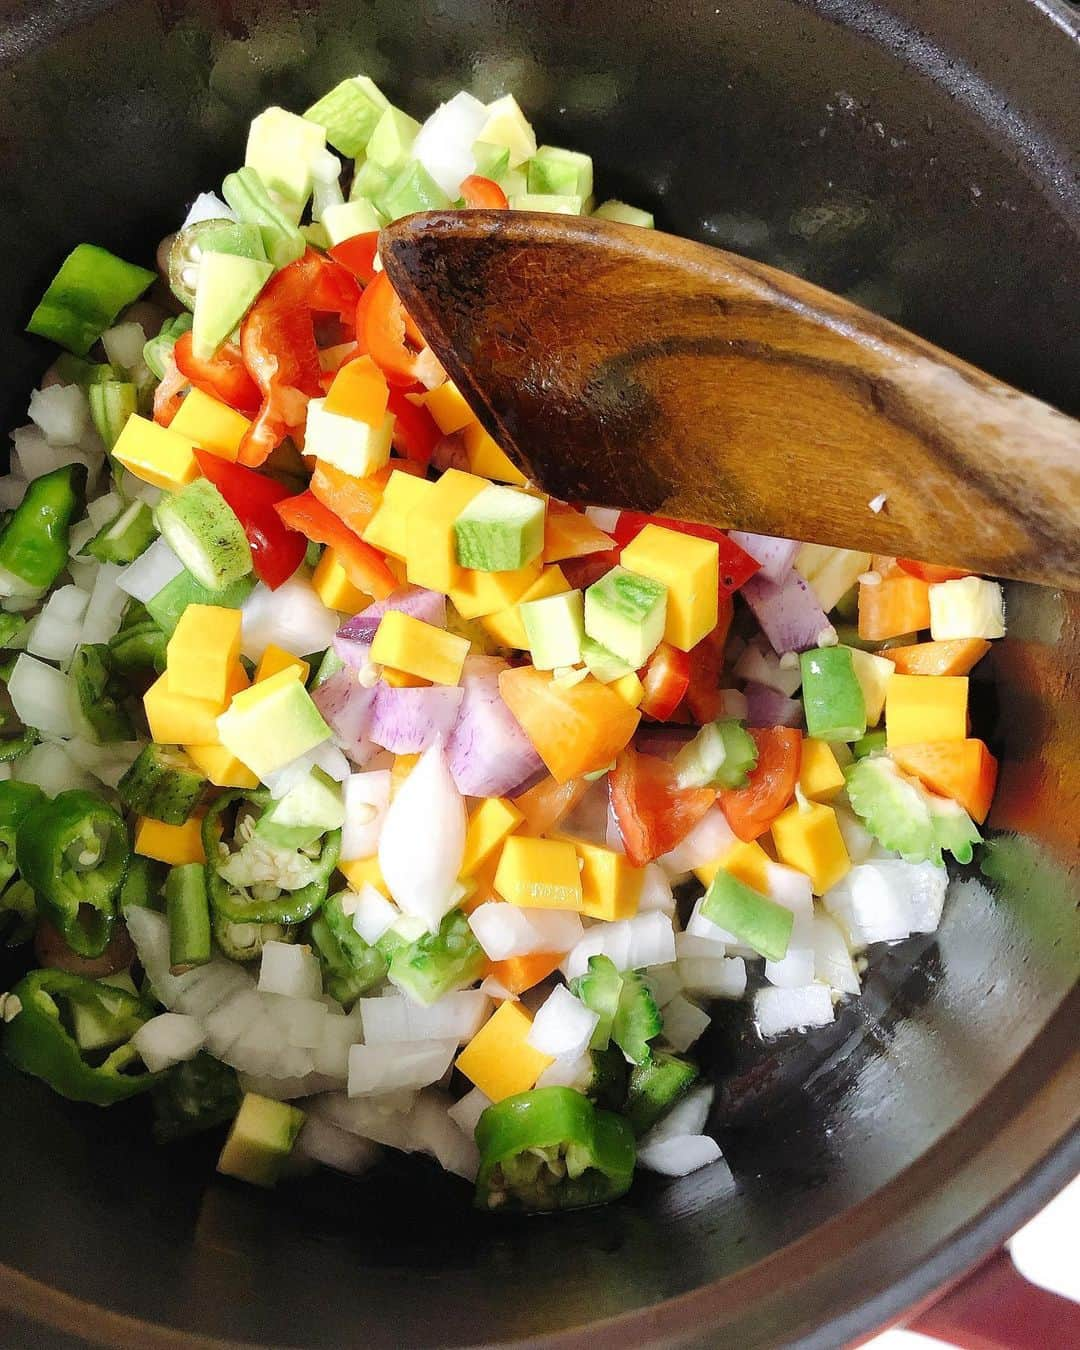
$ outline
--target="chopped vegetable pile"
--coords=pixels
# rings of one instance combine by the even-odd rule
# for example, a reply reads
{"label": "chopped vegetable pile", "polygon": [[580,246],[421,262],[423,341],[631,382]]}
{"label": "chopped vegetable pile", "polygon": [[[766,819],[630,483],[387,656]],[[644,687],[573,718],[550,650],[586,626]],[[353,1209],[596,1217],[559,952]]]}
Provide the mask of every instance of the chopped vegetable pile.
{"label": "chopped vegetable pile", "polygon": [[0,767],[0,942],[32,946],[38,964],[0,998],[5,1056],[70,1099],[105,1106],[148,1091],[162,1141],[229,1125],[218,1169],[261,1186],[313,1162],[360,1173],[386,1148],[424,1153],[471,1182],[482,1209],[555,1210],[608,1202],[630,1188],[636,1166],[680,1176],[721,1157],[706,1129],[712,1092],[691,1055],[720,1001],[748,1000],[763,1038],[825,1026],[859,990],[864,951],[937,928],[946,892],[945,855],[969,862],[995,789],[996,760],[969,728],[968,673],[1004,631],[1001,587],[952,569],[554,500],[529,484],[447,379],[378,265],[378,228],[413,210],[454,205],[583,213],[649,228],[649,214],[612,200],[594,209],[589,156],[541,145],[510,94],[487,105],[462,92],[418,124],[364,76],[344,81],[301,116],[271,107],[252,122],[244,165],[197,201],[158,255],[165,279],[87,243],[70,253],[28,324],[63,348],[14,436],[13,472],[0,482],[0,643],[7,653]]}

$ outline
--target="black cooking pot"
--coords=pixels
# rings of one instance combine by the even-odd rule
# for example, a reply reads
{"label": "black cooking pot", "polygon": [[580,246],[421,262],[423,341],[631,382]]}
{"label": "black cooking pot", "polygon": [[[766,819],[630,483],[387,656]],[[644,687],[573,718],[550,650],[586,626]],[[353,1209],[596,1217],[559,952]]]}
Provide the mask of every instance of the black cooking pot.
{"label": "black cooking pot", "polygon": [[[465,1186],[414,1160],[398,1160],[356,1183],[329,1174],[264,1195],[213,1176],[213,1142],[162,1151],[150,1144],[142,1105],[106,1112],[72,1106],[0,1068],[0,1299],[11,1312],[3,1344],[43,1344],[33,1322],[109,1344],[148,1347],[247,1341],[314,1347],[503,1344],[534,1336],[547,1345],[836,1345],[893,1317],[993,1248],[1077,1168],[1077,1013],[1080,781],[1075,752],[1080,713],[1080,603],[1046,591],[1009,587],[1009,630],[978,687],[978,717],[1004,764],[986,875],[956,885],[940,933],[877,954],[863,994],[826,1030],[761,1045],[740,1008],[721,1009],[702,1049],[720,1085],[712,1126],[730,1163],[668,1185],[645,1176],[624,1203],[594,1213],[518,1222],[474,1215]],[[1075,12],[1050,0],[958,6],[953,0],[450,0],[428,5],[389,0],[111,3],[84,0],[7,0],[0,21],[0,297],[4,426],[22,419],[27,392],[50,357],[19,330],[60,256],[84,238],[145,259],[194,195],[240,161],[247,118],[270,101],[301,108],[343,76],[364,70],[416,113],[464,84],[486,98],[513,88],[547,140],[591,151],[603,191],[655,209],[662,226],[774,262],[859,298],[972,361],[1074,412],[1080,411],[1080,194],[1076,166],[1080,49]]]}

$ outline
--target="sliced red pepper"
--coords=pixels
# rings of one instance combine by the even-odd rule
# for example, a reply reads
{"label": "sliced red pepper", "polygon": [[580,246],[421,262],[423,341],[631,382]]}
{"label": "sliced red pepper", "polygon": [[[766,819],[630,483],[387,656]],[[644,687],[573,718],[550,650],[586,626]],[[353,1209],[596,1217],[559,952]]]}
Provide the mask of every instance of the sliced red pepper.
{"label": "sliced red pepper", "polygon": [[898,557],[896,561],[897,566],[904,572],[931,584],[939,584],[947,581],[961,579],[972,574],[965,570]]}
{"label": "sliced red pepper", "polygon": [[620,563],[621,547],[611,550],[565,559],[556,564],[562,571],[571,588],[585,590]]}
{"label": "sliced red pepper", "polygon": [[291,529],[297,531],[310,541],[330,546],[352,584],[376,599],[384,599],[400,584],[386,564],[383,555],[365,542],[309,491],[276,503],[275,509],[283,522]]}
{"label": "sliced red pepper", "polygon": [[[403,387],[419,382],[422,365],[419,352],[413,350],[407,343],[411,322],[386,273],[380,271],[364,290],[356,314],[357,341],[383,371],[390,383]],[[422,340],[412,324],[414,340],[419,346]]]}
{"label": "sliced red pepper", "polygon": [[197,449],[196,456],[203,473],[218,489],[240,521],[250,545],[255,572],[270,589],[276,589],[293,574],[304,560],[307,544],[304,536],[287,527],[274,508],[276,503],[290,497],[290,489],[272,478]]}
{"label": "sliced red pepper", "polygon": [[265,287],[241,325],[241,351],[248,371],[261,392],[262,400],[256,420],[241,444],[239,460],[250,466],[258,466],[287,435],[301,440],[308,400],[324,393],[314,329],[314,313],[336,313],[351,332],[360,293],[357,282],[341,265],[311,250],[275,275]]}
{"label": "sliced red pepper", "polygon": [[160,425],[168,427],[182,404],[184,393],[189,387],[190,382],[187,377],[178,370],[175,361],[171,360],[166,364],[164,376],[155,389],[153,403],[153,420]]}
{"label": "sliced red pepper", "polygon": [[802,734],[799,730],[782,727],[749,729],[758,749],[758,761],[745,788],[722,790],[719,796],[721,808],[733,832],[743,841],[752,841],[765,832],[774,820],[793,798],[800,771]]}
{"label": "sliced red pepper", "polygon": [[192,344],[192,335],[189,331],[178,339],[174,348],[174,359],[179,370],[195,388],[249,417],[254,417],[259,411],[261,400],[259,389],[248,372],[239,347],[229,344],[222,346],[210,360],[201,360],[195,357]]}
{"label": "sliced red pepper", "polygon": [[681,533],[716,542],[719,547],[719,578],[721,591],[734,592],[760,569],[760,564],[732,540],[724,531],[712,526],[662,516],[622,510],[611,533],[620,545],[624,546],[637,536],[646,525],[652,524]]}
{"label": "sliced red pepper", "polygon": [[396,417],[392,437],[394,447],[407,459],[426,468],[430,463],[435,447],[442,438],[442,434],[427,409],[412,402],[408,394],[413,391],[391,384],[387,409]]}
{"label": "sliced red pepper", "polygon": [[689,680],[684,707],[692,720],[701,726],[722,716],[723,704],[720,689],[720,677],[723,666],[726,642],[733,615],[733,604],[729,594],[720,594],[717,626],[689,652]]}
{"label": "sliced red pepper", "polygon": [[468,208],[504,209],[508,208],[508,199],[501,187],[493,179],[474,174],[467,177],[460,183],[460,194]]}
{"label": "sliced red pepper", "polygon": [[672,717],[688,690],[690,679],[690,655],[662,640],[639,675],[644,688],[644,695],[639,706],[642,713],[659,721],[667,721]]}
{"label": "sliced red pepper", "polygon": [[342,265],[350,273],[361,281],[367,283],[372,281],[377,275],[374,262],[377,251],[379,231],[375,230],[353,236],[332,247],[329,251],[329,256]]}
{"label": "sliced red pepper", "polygon": [[679,788],[673,765],[665,760],[627,747],[617,757],[614,769],[608,775],[610,803],[616,819],[628,859],[633,866],[642,867],[676,847],[703,817],[716,800],[716,791],[710,788]]}

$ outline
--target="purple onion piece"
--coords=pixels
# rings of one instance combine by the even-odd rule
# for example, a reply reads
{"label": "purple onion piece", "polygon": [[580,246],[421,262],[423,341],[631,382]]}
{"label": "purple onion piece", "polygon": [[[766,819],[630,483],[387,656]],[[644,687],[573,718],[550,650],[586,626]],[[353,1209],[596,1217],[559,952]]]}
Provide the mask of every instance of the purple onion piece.
{"label": "purple onion piece", "polygon": [[375,690],[358,684],[355,671],[347,667],[337,672],[312,691],[312,700],[333,732],[336,744],[351,758],[363,757],[367,749],[367,736],[375,699]]}
{"label": "purple onion piece", "polygon": [[634,747],[638,752],[652,755],[667,760],[672,760],[681,748],[697,734],[697,727],[682,725],[667,725],[659,723],[641,723],[635,733],[633,740]]}
{"label": "purple onion piece", "polygon": [[441,594],[418,586],[406,586],[394,592],[385,599],[374,603],[342,625],[334,637],[334,648],[339,657],[348,665],[360,670],[370,662],[370,648],[380,621],[384,614],[390,611],[398,611],[437,627],[446,628],[446,598]]}
{"label": "purple onion piece", "polygon": [[792,569],[785,574],[782,583],[777,584],[760,573],[749,579],[739,592],[750,607],[774,651],[779,655],[789,652],[799,652],[815,647],[821,634],[831,627],[812,590],[801,576]]}
{"label": "purple onion piece", "polygon": [[752,681],[745,685],[748,724],[752,727],[772,727],[776,726],[801,727],[803,723],[803,709],[801,701],[790,698],[767,685]]}
{"label": "purple onion piece", "polygon": [[423,752],[440,737],[447,738],[456,721],[463,696],[462,687],[433,686],[416,688],[395,687],[380,683],[377,688],[369,732],[371,741],[396,754],[414,754]]}
{"label": "purple onion piece", "polygon": [[774,582],[780,582],[791,565],[798,550],[801,546],[799,542],[771,536],[729,530],[729,537],[761,565],[761,571],[757,575],[765,577]]}
{"label": "purple onion piece", "polygon": [[449,769],[459,791],[466,796],[515,796],[528,789],[545,771],[542,761],[499,693],[498,676],[508,663],[495,657],[474,656],[466,659],[462,679],[464,695],[458,720],[446,747]]}

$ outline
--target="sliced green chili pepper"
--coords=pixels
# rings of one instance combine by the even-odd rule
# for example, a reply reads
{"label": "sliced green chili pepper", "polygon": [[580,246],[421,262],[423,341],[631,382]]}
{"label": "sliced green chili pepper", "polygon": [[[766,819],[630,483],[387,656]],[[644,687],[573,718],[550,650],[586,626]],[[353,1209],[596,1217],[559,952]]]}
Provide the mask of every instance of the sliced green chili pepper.
{"label": "sliced green chili pepper", "polygon": [[136,734],[132,720],[123,702],[127,695],[127,689],[115,679],[109,647],[105,644],[81,645],[76,651],[70,668],[83,715],[91,727],[98,742],[103,744],[134,740]]}
{"label": "sliced green chili pepper", "polygon": [[0,887],[5,886],[17,870],[16,853],[16,838],[19,825],[31,809],[47,801],[43,791],[37,785],[14,780],[0,781]]}
{"label": "sliced green chili pepper", "polygon": [[19,946],[30,940],[34,934],[37,916],[36,898],[31,888],[23,880],[15,880],[0,895],[0,941],[7,947]]}
{"label": "sliced green chili pepper", "polygon": [[458,908],[445,915],[436,934],[426,933],[406,945],[397,948],[390,958],[389,975],[391,982],[421,1004],[430,1005],[448,993],[467,986],[480,978],[487,960],[469,925],[467,916]]}
{"label": "sliced green chili pepper", "polygon": [[310,937],[323,969],[323,978],[325,991],[341,1003],[349,1005],[387,974],[388,960],[378,948],[367,943],[354,929],[350,918],[344,913],[341,896],[337,895],[328,899],[311,924]]}
{"label": "sliced green chili pepper", "polygon": [[77,246],[66,258],[31,317],[26,330],[52,340],[79,356],[85,356],[94,343],[113,322],[120,310],[133,303],[153,282],[155,274],[147,269],[128,263],[100,247],[85,243]]}
{"label": "sliced green chili pepper", "polygon": [[126,674],[139,670],[156,670],[159,674],[164,670],[167,639],[166,635],[153,619],[146,617],[140,622],[123,627],[108,643],[113,665],[117,671]]}
{"label": "sliced green chili pepper", "polygon": [[[149,1004],[125,991],[58,970],[34,970],[17,983],[8,998],[18,1000],[18,1011],[4,1029],[3,1050],[8,1059],[18,1068],[45,1081],[63,1097],[104,1106],[130,1097],[155,1085],[161,1075],[147,1073],[138,1054],[127,1038],[154,1013]],[[97,1065],[83,1053],[70,1028],[75,1005],[103,1019],[114,1019],[124,1039]]]}
{"label": "sliced green chili pepper", "polygon": [[[300,923],[316,913],[325,900],[340,848],[341,830],[328,831],[319,842],[303,850],[287,849],[268,844],[254,833],[255,820],[272,800],[267,790],[225,793],[208,810],[202,829],[210,903],[215,913],[234,923],[278,923],[288,925]],[[238,850],[221,852],[226,815],[231,810],[236,813]],[[290,889],[289,881],[300,883]]]}
{"label": "sliced green chili pepper", "polygon": [[567,1087],[545,1087],[512,1096],[485,1109],[474,1131],[481,1156],[476,1186],[476,1204],[483,1209],[516,1209],[532,1212],[579,1208],[606,1203],[625,1193],[632,1183],[636,1152],[632,1131],[625,1120],[611,1112],[597,1110],[585,1096]]}
{"label": "sliced green chili pepper", "polygon": [[94,363],[68,352],[62,352],[57,358],[53,368],[60,384],[77,384],[85,390],[96,383],[111,380],[122,380],[124,372],[110,363]]}
{"label": "sliced green chili pepper", "polygon": [[143,358],[146,365],[158,381],[164,378],[166,365],[172,358],[174,348],[179,337],[193,328],[193,314],[186,312],[165,322],[157,335],[146,342],[143,351]]}
{"label": "sliced green chili pepper", "polygon": [[295,928],[289,928],[277,923],[232,922],[219,914],[212,913],[214,941],[224,956],[231,960],[245,962],[254,960],[261,956],[265,943],[271,941],[291,943],[295,940]]}
{"label": "sliced green chili pepper", "polygon": [[18,827],[16,849],[19,870],[37,894],[40,912],[54,924],[71,950],[84,957],[100,956],[108,944],[116,914],[116,900],[123,883],[131,850],[126,825],[117,812],[95,795],[79,788],[60,793],[55,799],[31,807]]}
{"label": "sliced green chili pepper", "polygon": [[9,594],[38,594],[48,589],[67,565],[70,523],[82,510],[88,473],[84,464],[68,464],[31,481],[20,504],[0,533],[0,567],[10,575],[5,579]]}
{"label": "sliced green chili pepper", "polygon": [[167,869],[164,864],[138,854],[132,854],[119,896],[119,908],[122,915],[131,907],[144,907],[160,912],[163,908],[163,886]]}
{"label": "sliced green chili pepper", "polygon": [[203,1051],[191,1060],[179,1063],[167,1072],[155,1086],[152,1094],[155,1117],[153,1132],[158,1143],[169,1143],[232,1121],[238,1111],[242,1095],[236,1072]]}

